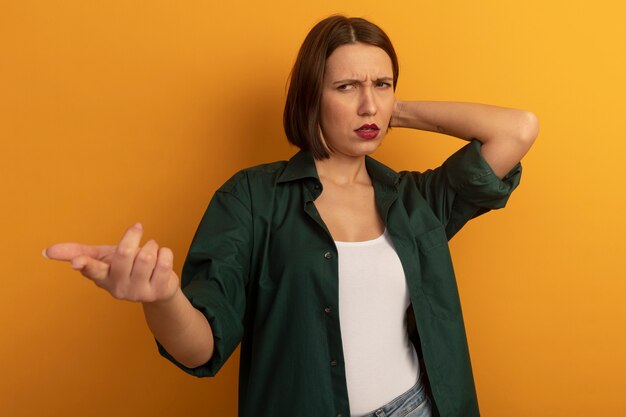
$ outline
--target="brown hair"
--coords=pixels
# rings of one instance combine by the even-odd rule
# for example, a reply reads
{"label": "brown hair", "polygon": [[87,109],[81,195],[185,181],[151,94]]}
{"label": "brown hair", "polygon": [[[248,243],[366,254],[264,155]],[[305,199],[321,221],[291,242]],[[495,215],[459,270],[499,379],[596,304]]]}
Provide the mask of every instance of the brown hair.
{"label": "brown hair", "polygon": [[333,51],[340,46],[359,42],[379,47],[388,54],[392,63],[394,92],[397,83],[399,70],[397,57],[389,37],[376,25],[362,18],[348,18],[344,16],[336,15],[322,20],[313,27],[306,37],[300,49],[295,63],[291,72],[288,92],[283,115],[283,123],[285,132],[289,142],[304,150],[310,150],[316,159],[324,159],[329,158],[330,154],[320,135],[320,104],[321,100],[326,61]]}

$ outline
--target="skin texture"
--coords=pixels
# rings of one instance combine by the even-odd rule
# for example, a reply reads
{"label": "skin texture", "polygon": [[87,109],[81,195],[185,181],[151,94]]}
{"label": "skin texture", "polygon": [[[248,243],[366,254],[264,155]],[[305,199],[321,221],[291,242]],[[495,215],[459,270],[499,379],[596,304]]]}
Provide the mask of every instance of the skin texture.
{"label": "skin texture", "polygon": [[[329,159],[315,161],[324,190],[314,203],[334,239],[341,241],[356,241],[369,240],[380,236],[385,229],[375,208],[373,187],[365,166],[365,156],[374,152],[382,141],[388,126],[434,131],[468,140],[474,138],[482,142],[482,152],[485,159],[499,177],[503,177],[527,152],[538,134],[537,118],[530,112],[481,104],[448,102],[400,101],[394,96],[391,61],[383,50],[374,46],[357,43],[339,47],[328,57],[321,106],[321,129],[324,140],[332,152]],[[77,243],[59,243],[44,249],[43,255],[49,259],[69,262],[73,268],[118,299],[142,303],[147,323],[153,334],[178,361],[191,368],[204,364],[211,358],[214,348],[213,334],[205,317],[188,302],[179,287],[179,278],[172,269],[174,254],[151,239],[142,246],[143,227],[137,223],[126,230],[118,245],[85,245]],[[376,139],[363,139],[354,132],[363,125],[373,123],[380,129]]]}
{"label": "skin texture", "polygon": [[395,106],[391,123],[395,127],[404,127],[441,133],[466,140],[477,139],[482,143],[481,153],[496,175],[500,178],[504,177],[522,158],[528,151],[534,142],[539,132],[539,126],[536,116],[532,113],[527,111],[474,103],[416,101],[397,101]]}
{"label": "skin texture", "polygon": [[[321,129],[326,145],[332,150],[329,160],[315,161],[324,190],[314,203],[334,239],[338,241],[360,241],[374,239],[383,233],[384,227],[375,207],[374,190],[365,166],[365,156],[374,152],[380,145],[385,135],[396,101],[393,90],[392,65],[391,60],[384,50],[371,45],[356,43],[338,47],[327,59],[321,104]],[[376,124],[379,129],[377,138],[372,139],[360,138],[355,131],[365,124]]]}
{"label": "skin texture", "polygon": [[[383,140],[394,108],[395,98],[393,89],[392,64],[388,55],[381,48],[361,43],[339,46],[327,59],[321,104],[321,128],[324,140],[331,150],[333,159],[359,159],[375,151]],[[363,125],[375,123],[380,130],[377,139],[363,139],[354,132]]]}
{"label": "skin texture", "polygon": [[[538,124],[534,115],[526,111],[473,103],[409,101],[397,100],[393,92],[391,60],[382,49],[371,45],[357,43],[338,47],[327,60],[321,106],[321,129],[325,142],[332,152],[329,159],[316,161],[316,165],[323,187],[323,192],[314,203],[334,239],[340,241],[358,241],[374,239],[382,234],[384,227],[376,211],[372,184],[366,170],[364,156],[372,153],[380,146],[388,125],[421,130],[433,131],[466,140],[477,139],[482,143],[481,153],[496,175],[501,178],[508,173],[527,152],[538,134]],[[361,139],[353,130],[363,125],[374,123],[380,128],[378,138],[371,140]]]}
{"label": "skin texture", "polygon": [[138,223],[128,228],[116,246],[105,246],[85,245],[77,243],[59,243],[44,249],[43,254],[45,258],[70,262],[73,268],[117,299],[142,303],[147,323],[150,329],[159,342],[180,362],[189,367],[195,367],[207,362],[213,354],[213,337],[211,329],[205,317],[191,305],[180,289],[178,275],[172,270],[173,254],[169,248],[161,247],[153,240],[149,240],[141,248],[140,244],[143,234],[143,226]]}

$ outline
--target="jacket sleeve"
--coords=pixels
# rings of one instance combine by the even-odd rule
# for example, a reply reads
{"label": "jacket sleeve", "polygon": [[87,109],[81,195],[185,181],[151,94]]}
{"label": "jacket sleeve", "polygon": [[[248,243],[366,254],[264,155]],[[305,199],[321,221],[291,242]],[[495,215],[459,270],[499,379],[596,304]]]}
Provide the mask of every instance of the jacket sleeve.
{"label": "jacket sleeve", "polygon": [[215,375],[239,344],[243,335],[243,321],[246,304],[246,285],[248,281],[251,249],[252,225],[249,196],[244,174],[240,173],[234,176],[215,193],[203,217],[193,240],[182,271],[181,282],[182,290],[193,306],[204,314],[212,329],[214,340],[214,353],[210,360],[205,364],[196,368],[188,368],[179,363],[157,342],[160,353],[186,372],[199,377]]}
{"label": "jacket sleeve", "polygon": [[452,238],[469,220],[485,213],[490,210],[504,208],[512,192],[519,185],[522,169],[520,162],[512,170],[501,179],[497,177],[481,154],[481,143],[477,140],[473,140],[453,154],[438,168],[420,173],[415,171],[411,173],[412,178],[434,213],[444,225],[448,239]]}

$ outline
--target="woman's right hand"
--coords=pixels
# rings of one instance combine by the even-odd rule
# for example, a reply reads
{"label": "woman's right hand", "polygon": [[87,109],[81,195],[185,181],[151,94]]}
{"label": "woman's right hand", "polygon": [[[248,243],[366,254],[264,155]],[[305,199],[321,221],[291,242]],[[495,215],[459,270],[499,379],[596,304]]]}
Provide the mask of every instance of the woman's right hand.
{"label": "woman's right hand", "polygon": [[72,267],[91,280],[98,286],[106,290],[116,299],[138,302],[148,303],[168,301],[175,295],[179,288],[179,280],[177,275],[173,270],[173,253],[169,248],[161,247],[153,240],[149,240],[143,247],[139,247],[143,233],[143,226],[138,223],[128,228],[117,246],[107,246],[85,245],[77,243],[57,243],[43,250],[43,255],[49,259],[70,262]]}

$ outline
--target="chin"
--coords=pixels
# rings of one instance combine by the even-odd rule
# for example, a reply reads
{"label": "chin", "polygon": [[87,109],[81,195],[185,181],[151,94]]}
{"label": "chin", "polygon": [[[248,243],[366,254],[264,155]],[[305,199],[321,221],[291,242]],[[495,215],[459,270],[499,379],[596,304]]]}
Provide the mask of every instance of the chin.
{"label": "chin", "polygon": [[359,146],[356,146],[348,150],[337,152],[342,154],[347,155],[354,157],[362,157],[373,154],[379,147],[381,143],[378,140],[374,142],[359,144]]}
{"label": "chin", "polygon": [[362,146],[361,151],[368,155],[373,153],[379,148],[382,143],[382,138],[378,139],[377,139],[370,142],[363,143]]}

